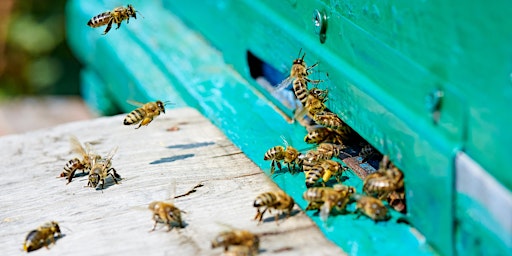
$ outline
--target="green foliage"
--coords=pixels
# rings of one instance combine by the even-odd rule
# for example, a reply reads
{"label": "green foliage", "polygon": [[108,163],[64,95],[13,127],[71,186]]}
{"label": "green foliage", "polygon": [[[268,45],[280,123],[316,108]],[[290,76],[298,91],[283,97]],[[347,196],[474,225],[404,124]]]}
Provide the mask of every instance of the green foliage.
{"label": "green foliage", "polygon": [[22,94],[79,94],[79,63],[70,52],[65,40],[65,18],[64,14],[65,0],[52,1],[50,5],[46,1],[27,0],[25,1],[16,1],[9,15],[6,36],[3,43],[5,47],[4,52],[5,69],[0,70],[0,97],[4,97]]}

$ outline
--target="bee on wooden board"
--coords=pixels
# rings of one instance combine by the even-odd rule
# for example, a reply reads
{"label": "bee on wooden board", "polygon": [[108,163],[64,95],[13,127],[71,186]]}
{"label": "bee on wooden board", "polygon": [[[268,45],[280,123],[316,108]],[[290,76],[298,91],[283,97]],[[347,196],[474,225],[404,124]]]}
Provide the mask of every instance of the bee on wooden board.
{"label": "bee on wooden board", "polygon": [[116,152],[118,148],[112,149],[105,159],[101,159],[91,158],[91,169],[89,173],[88,180],[88,186],[94,188],[101,184],[101,189],[103,189],[105,184],[105,180],[108,178],[109,174],[117,185],[118,183],[117,179],[121,179],[120,175],[119,175],[115,169],[111,167],[111,163],[112,159]]}
{"label": "bee on wooden board", "polygon": [[305,174],[306,180],[306,187],[308,188],[312,187],[317,183],[320,178],[322,179],[322,186],[325,186],[325,184],[333,175],[339,184],[342,173],[348,168],[344,168],[340,163],[333,160],[322,160],[316,165],[308,171],[307,170]]}
{"label": "bee on wooden board", "polygon": [[107,26],[103,34],[107,34],[111,28],[113,23],[117,24],[117,29],[119,29],[123,20],[126,20],[129,24],[129,18],[132,17],[136,19],[136,12],[132,5],[128,3],[127,7],[118,7],[110,11],[104,12],[91,18],[88,22],[87,25],[93,28],[99,27],[104,25],[108,25]]}
{"label": "bee on wooden board", "polygon": [[149,102],[145,104],[138,102],[133,101],[129,101],[129,103],[138,107],[127,115],[124,120],[124,125],[132,125],[140,123],[136,129],[140,128],[141,126],[145,126],[149,124],[153,119],[161,113],[165,113],[165,104],[171,104],[167,102],[165,103],[159,100],[154,102]]}
{"label": "bee on wooden board", "polygon": [[351,195],[355,193],[355,188],[350,186],[346,186],[341,184],[337,184],[332,187],[318,187],[308,188],[303,194],[303,198],[308,201],[308,205],[305,210],[309,210],[320,209],[320,216],[323,221],[326,221],[332,209],[335,208],[339,211],[345,211],[346,206],[350,200]]}
{"label": "bee on wooden board", "polygon": [[[263,216],[267,209],[270,214],[272,209],[276,211],[274,219],[277,225],[278,223],[278,218],[279,212],[285,213],[289,217],[294,206],[294,200],[288,195],[282,191],[275,191],[273,192],[266,192],[258,195],[254,201],[253,206],[257,208],[257,213],[253,220],[258,220],[258,224],[262,222]],[[260,209],[263,208],[263,211]]]}
{"label": "bee on wooden board", "polygon": [[60,228],[57,222],[53,221],[40,226],[36,229],[29,232],[25,239],[23,246],[23,251],[30,252],[36,250],[44,246],[48,249],[50,244],[55,244],[55,234],[58,237],[62,237],[61,233]]}
{"label": "bee on wooden board", "polygon": [[160,201],[154,201],[149,204],[148,208],[152,211],[153,215],[154,225],[150,232],[154,231],[158,223],[164,224],[168,226],[168,232],[172,230],[175,227],[184,228],[184,224],[181,215],[182,211],[172,203],[168,202]]}
{"label": "bee on wooden board", "polygon": [[[219,247],[224,247],[224,252],[228,252],[229,248],[235,246],[240,247],[244,247],[247,249],[243,251],[249,252],[245,255],[257,255],[259,251],[259,237],[256,235],[246,230],[241,230],[233,229],[233,230],[221,232],[213,239],[211,243],[212,249]],[[239,249],[235,249],[236,251],[240,251]]]}
{"label": "bee on wooden board", "polygon": [[352,198],[356,200],[356,208],[355,213],[359,214],[358,215],[358,219],[361,215],[365,215],[370,218],[376,222],[379,221],[388,220],[390,217],[387,209],[381,200],[370,196],[358,195],[354,195]]}
{"label": "bee on wooden board", "polygon": [[71,136],[70,141],[73,152],[79,154],[81,158],[75,158],[68,161],[64,167],[63,171],[60,175],[60,177],[67,177],[68,185],[72,180],[76,171],[78,170],[82,170],[82,173],[88,172],[91,168],[91,159],[99,160],[101,157],[98,155],[91,152],[90,144],[85,144],[85,149],[75,136]]}
{"label": "bee on wooden board", "polygon": [[276,166],[281,170],[281,165],[280,160],[287,164],[289,170],[292,171],[290,164],[293,164],[293,166],[301,165],[301,161],[300,157],[301,153],[296,149],[288,144],[284,138],[283,140],[285,144],[285,147],[281,146],[276,146],[269,149],[264,155],[264,160],[271,160],[271,174],[273,174]]}

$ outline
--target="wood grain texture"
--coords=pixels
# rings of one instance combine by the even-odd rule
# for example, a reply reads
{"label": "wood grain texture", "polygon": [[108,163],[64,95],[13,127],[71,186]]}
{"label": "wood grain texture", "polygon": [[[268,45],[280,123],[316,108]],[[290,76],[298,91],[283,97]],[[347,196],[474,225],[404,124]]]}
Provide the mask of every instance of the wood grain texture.
{"label": "wood grain texture", "polygon": [[[259,193],[278,189],[272,181],[215,127],[195,110],[190,108],[168,110],[167,114],[158,117],[148,126],[135,130],[133,126],[122,126],[124,115],[115,116],[68,124],[24,134],[0,137],[0,156],[3,161],[0,182],[0,255],[21,255],[22,244],[29,231],[51,220],[59,221],[63,235],[50,250],[42,248],[31,255],[141,255],[222,255],[222,249],[211,250],[210,241],[220,232],[233,227],[245,229],[261,235],[260,255],[337,255],[344,254],[341,249],[329,242],[305,214],[296,206],[293,216],[276,226],[271,215],[265,215],[264,222],[259,225],[252,219],[257,211],[251,204]],[[66,162],[75,156],[70,150],[69,135],[75,135],[82,143],[91,142],[95,152],[104,155],[117,145],[119,149],[113,159],[113,166],[123,178],[118,186],[109,179],[106,188],[102,191],[87,187],[87,176],[76,177],[68,186],[64,178],[57,178]],[[184,229],[166,232],[167,228],[160,224],[154,232],[148,232],[152,227],[151,212],[146,208],[151,201],[168,199],[173,195],[183,194],[200,182],[204,185],[192,193],[174,200],[175,205],[186,212],[183,216],[186,225]],[[174,179],[176,182],[175,193],[171,188]]]}

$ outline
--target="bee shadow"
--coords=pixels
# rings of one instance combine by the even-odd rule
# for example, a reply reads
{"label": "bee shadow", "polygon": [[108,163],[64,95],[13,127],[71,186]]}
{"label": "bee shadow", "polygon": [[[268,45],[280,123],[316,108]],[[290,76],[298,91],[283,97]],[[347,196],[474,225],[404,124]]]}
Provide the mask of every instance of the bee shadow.
{"label": "bee shadow", "polygon": [[159,164],[173,162],[179,160],[181,160],[195,156],[195,154],[184,154],[182,155],[178,155],[169,157],[161,158],[161,159],[150,162],[150,164]]}
{"label": "bee shadow", "polygon": [[345,181],[350,179],[349,177],[345,176],[341,176],[340,178],[340,182],[339,182],[335,179],[331,179],[326,182],[325,181],[325,186],[328,187],[333,187],[333,185],[345,182]]}
{"label": "bee shadow", "polygon": [[195,148],[208,146],[216,144],[213,142],[201,142],[197,143],[183,144],[167,146],[167,148],[172,149],[190,149]]}
{"label": "bee shadow", "polygon": [[[263,223],[275,222],[275,220],[274,215],[271,215],[262,220]],[[277,220],[278,222],[284,219],[285,221],[288,216],[286,215],[288,214],[279,214]],[[296,215],[302,211],[295,209],[291,211],[290,216],[291,217],[295,216]]]}
{"label": "bee shadow", "polygon": [[[110,178],[105,179],[103,188],[102,189],[101,185],[97,185],[95,189],[97,191],[101,191],[107,189],[113,185],[117,185],[117,183],[113,181],[111,176],[108,177]],[[119,182],[123,180],[123,178],[119,176],[120,177],[116,177],[116,181],[120,184]]]}
{"label": "bee shadow", "polygon": [[280,170],[278,169],[274,171],[273,176],[275,175],[276,176],[282,175],[288,173],[292,174],[290,175],[295,175],[299,173],[302,173],[302,169],[301,169],[297,167],[292,167],[288,168],[286,165],[284,168],[283,166]]}

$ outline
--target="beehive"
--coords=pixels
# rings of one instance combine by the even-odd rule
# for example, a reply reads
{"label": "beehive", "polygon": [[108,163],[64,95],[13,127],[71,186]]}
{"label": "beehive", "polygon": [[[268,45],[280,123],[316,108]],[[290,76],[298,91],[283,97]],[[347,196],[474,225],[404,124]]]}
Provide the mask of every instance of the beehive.
{"label": "beehive", "polygon": [[[77,56],[85,65],[82,73],[83,93],[90,104],[106,114],[118,109],[131,110],[125,99],[147,101],[159,98],[199,109],[257,164],[268,171],[268,164],[262,160],[262,155],[269,147],[280,144],[280,135],[285,135],[295,147],[303,147],[304,127],[286,121],[282,114],[290,116],[292,111],[255,81],[255,75],[271,80],[277,76],[261,71],[265,66],[286,75],[300,48],[306,53],[307,63],[320,62],[318,69],[328,74],[329,108],[340,115],[350,126],[381,152],[388,155],[405,173],[408,220],[423,235],[434,250],[446,255],[476,253],[504,254],[512,250],[512,221],[508,213],[512,212],[512,179],[506,170],[512,136],[507,131],[509,120],[507,111],[512,95],[511,78],[512,66],[510,44],[511,32],[505,29],[509,24],[510,4],[504,1],[492,4],[440,1],[417,3],[385,1],[247,1],[226,0],[222,1],[164,1],[160,3],[137,1],[131,2],[144,16],[103,37],[100,31],[87,28],[84,23],[99,11],[111,9],[107,1],[70,1],[68,7],[68,39]],[[338,216],[329,227],[322,226],[317,217],[313,216],[327,236],[348,252],[370,253],[377,252],[414,252],[432,254],[431,248],[405,224],[376,225],[372,222],[354,221],[348,216]],[[297,177],[286,174],[275,177],[274,181],[296,199],[303,208],[305,203],[300,197],[302,190],[296,187],[304,181]],[[361,183],[353,178],[356,187]]]}

